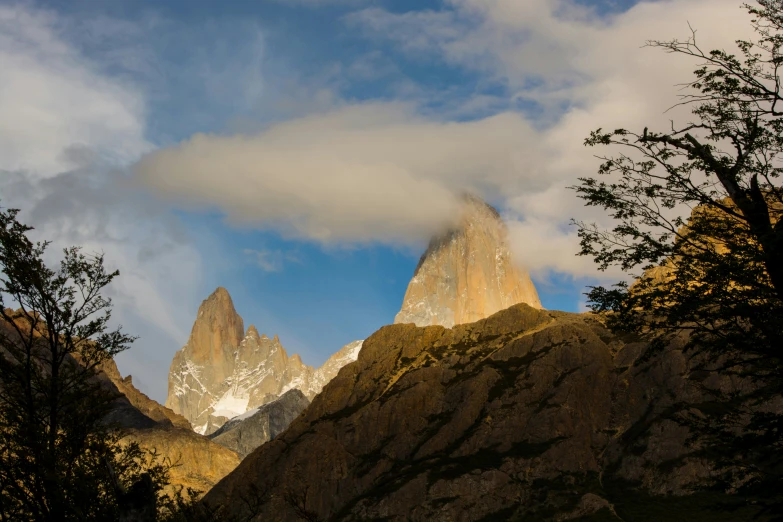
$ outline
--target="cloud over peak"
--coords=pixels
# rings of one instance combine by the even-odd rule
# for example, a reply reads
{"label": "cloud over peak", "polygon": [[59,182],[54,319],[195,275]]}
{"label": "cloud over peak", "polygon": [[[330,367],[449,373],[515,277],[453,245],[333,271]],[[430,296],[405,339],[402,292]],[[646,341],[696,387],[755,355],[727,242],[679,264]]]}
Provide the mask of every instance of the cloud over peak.
{"label": "cloud over peak", "polygon": [[[483,195],[505,209],[516,248],[530,269],[541,274],[551,271],[580,276],[597,274],[589,259],[574,257],[579,249],[575,231],[567,225],[570,219],[606,220],[596,209],[585,209],[568,186],[596,171],[595,151],[582,146],[586,136],[597,127],[651,126],[668,129],[670,117],[685,122],[690,116],[688,107],[662,114],[678,101],[676,84],[688,80],[696,63],[657,50],[640,48],[650,38],[689,37],[688,21],[697,27],[705,48],[733,47],[735,38],[751,31],[735,0],[686,0],[638,3],[624,13],[604,15],[570,0],[446,0],[442,9],[398,13],[371,6],[342,17],[347,26],[360,29],[371,40],[390,43],[411,61],[436,59],[480,76],[475,93],[463,106],[491,107],[468,121],[448,118],[412,95],[407,101],[336,103],[333,109],[275,124],[260,133],[228,136],[196,135],[176,146],[147,155],[134,168],[136,179],[155,193],[192,208],[219,209],[231,223],[276,230],[287,236],[332,244],[418,244],[457,216],[458,194],[467,190]],[[513,103],[495,104],[501,98],[530,100],[537,109],[509,110]],[[448,97],[448,92],[429,93],[424,98]]]}
{"label": "cloud over peak", "polygon": [[134,169],[138,180],[158,194],[192,206],[221,209],[232,223],[276,229],[286,235],[326,243],[366,243],[409,244],[421,242],[453,221],[458,214],[458,193],[466,189],[491,194],[511,187],[535,187],[540,184],[535,175],[537,153],[528,145],[533,132],[527,122],[517,114],[507,113],[471,122],[440,122],[419,117],[410,105],[394,103],[370,103],[345,106],[329,112],[281,123],[255,135],[216,136],[197,135],[175,147],[154,152],[141,160]]}

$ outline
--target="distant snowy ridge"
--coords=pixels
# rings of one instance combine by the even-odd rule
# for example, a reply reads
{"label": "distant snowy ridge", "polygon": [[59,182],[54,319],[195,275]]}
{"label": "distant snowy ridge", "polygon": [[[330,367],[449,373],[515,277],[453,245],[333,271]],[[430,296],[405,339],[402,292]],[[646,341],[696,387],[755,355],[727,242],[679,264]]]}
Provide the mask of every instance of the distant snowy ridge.
{"label": "distant snowy ridge", "polygon": [[229,420],[245,414],[275,400],[289,390],[298,389],[310,400],[347,364],[356,360],[363,342],[355,340],[333,355],[318,369],[304,364],[296,353],[289,357],[277,336],[271,338],[260,334],[252,324],[244,331],[242,318],[235,311],[230,297],[225,289],[219,288],[201,305],[188,342],[174,357],[169,374],[169,394],[166,405],[187,418],[199,433],[208,435],[214,432]]}

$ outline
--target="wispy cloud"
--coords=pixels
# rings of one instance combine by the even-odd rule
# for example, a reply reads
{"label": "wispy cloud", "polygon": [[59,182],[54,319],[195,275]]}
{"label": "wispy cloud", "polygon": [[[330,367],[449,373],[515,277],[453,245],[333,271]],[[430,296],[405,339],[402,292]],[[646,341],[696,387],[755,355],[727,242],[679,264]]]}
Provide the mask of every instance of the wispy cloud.
{"label": "wispy cloud", "polygon": [[25,171],[32,176],[51,176],[73,167],[69,151],[78,146],[115,163],[129,162],[151,148],[144,136],[144,99],[139,91],[99,73],[94,64],[85,59],[76,49],[61,38],[62,29],[54,13],[30,9],[21,4],[8,6],[0,5],[0,102],[0,169]]}
{"label": "wispy cloud", "polygon": [[171,352],[160,348],[179,346],[187,337],[190,321],[182,302],[197,302],[201,267],[200,257],[181,225],[167,209],[130,184],[125,166],[153,147],[145,137],[147,124],[147,100],[144,90],[127,78],[110,75],[67,37],[73,31],[72,21],[26,3],[0,7],[0,170],[0,196],[2,206],[22,208],[21,220],[35,227],[35,237],[53,241],[49,249],[50,261],[58,259],[63,247],[79,245],[89,252],[104,252],[107,265],[120,270],[121,276],[107,289],[115,304],[114,319],[140,338],[132,350],[121,356],[121,371],[140,373],[140,382],[150,384],[146,391],[158,398],[165,396],[166,371]]}
{"label": "wispy cloud", "polygon": [[288,6],[299,7],[312,7],[310,8],[329,6],[342,6],[351,7],[363,4],[373,3],[377,3],[378,0],[271,0]]}
{"label": "wispy cloud", "polygon": [[303,260],[298,252],[294,250],[266,249],[261,250],[245,249],[243,252],[256,264],[265,272],[279,272],[283,270],[286,263],[303,264]]}

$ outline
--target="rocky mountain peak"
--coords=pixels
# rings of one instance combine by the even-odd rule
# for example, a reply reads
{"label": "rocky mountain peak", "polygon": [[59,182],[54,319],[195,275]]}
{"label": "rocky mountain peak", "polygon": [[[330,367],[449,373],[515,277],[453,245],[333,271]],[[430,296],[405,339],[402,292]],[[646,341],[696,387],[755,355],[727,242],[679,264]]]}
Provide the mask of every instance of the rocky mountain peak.
{"label": "rocky mountain peak", "polygon": [[199,317],[202,317],[202,311],[206,315],[214,317],[221,317],[219,316],[229,317],[237,314],[230,295],[226,289],[222,287],[219,287],[202,302],[199,308]]}
{"label": "rocky mountain peak", "polygon": [[537,308],[542,308],[537,292],[527,272],[513,261],[507,242],[507,229],[496,209],[476,196],[466,195],[463,199],[462,213],[458,226],[433,238],[419,262],[407,289],[401,309],[395,318],[395,323],[414,323],[419,326],[440,325],[450,328],[457,324],[470,323],[487,317],[514,304],[525,303]]}
{"label": "rocky mountain peak", "polygon": [[255,326],[251,324],[248,328],[245,337],[253,337],[257,338],[257,339],[261,337],[258,331]]}
{"label": "rocky mountain peak", "polygon": [[319,372],[304,363],[298,355],[289,356],[276,335],[271,339],[251,325],[244,331],[242,318],[237,314],[230,296],[224,288],[220,287],[201,303],[188,343],[174,356],[169,375],[169,389],[166,406],[187,419],[198,433],[209,435],[230,419],[275,400],[288,390],[299,389],[309,400],[346,364],[356,358],[342,357],[339,364],[330,364],[329,369]]}
{"label": "rocky mountain peak", "polygon": [[220,365],[227,353],[231,353],[244,337],[243,321],[236,311],[230,296],[225,288],[219,287],[201,304],[187,344],[192,348],[191,360],[198,363],[207,363]]}

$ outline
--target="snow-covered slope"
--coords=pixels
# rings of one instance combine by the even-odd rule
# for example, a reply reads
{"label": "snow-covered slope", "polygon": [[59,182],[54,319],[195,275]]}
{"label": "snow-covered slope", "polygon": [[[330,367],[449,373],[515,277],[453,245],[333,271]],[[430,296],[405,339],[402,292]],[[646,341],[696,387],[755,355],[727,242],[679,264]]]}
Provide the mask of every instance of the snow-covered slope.
{"label": "snow-covered slope", "polygon": [[243,458],[258,447],[272,439],[285,430],[292,421],[309,405],[309,401],[299,389],[291,389],[274,401],[248,411],[231,419],[211,435],[210,439],[234,451]]}
{"label": "snow-covered slope", "polygon": [[350,343],[331,356],[322,366],[315,370],[309,382],[307,389],[302,391],[311,399],[322,390],[325,385],[335,377],[341,368],[350,363],[356,361],[363,344],[363,340],[358,340]]}

